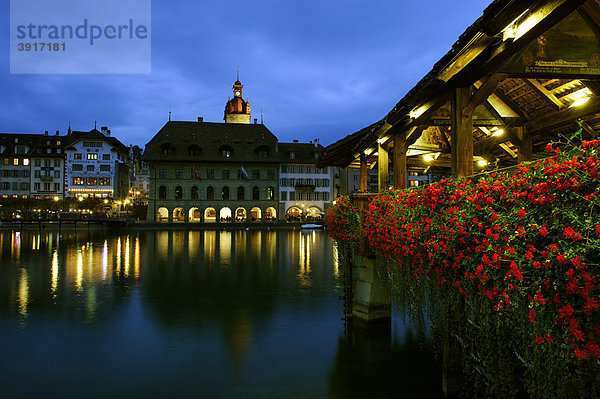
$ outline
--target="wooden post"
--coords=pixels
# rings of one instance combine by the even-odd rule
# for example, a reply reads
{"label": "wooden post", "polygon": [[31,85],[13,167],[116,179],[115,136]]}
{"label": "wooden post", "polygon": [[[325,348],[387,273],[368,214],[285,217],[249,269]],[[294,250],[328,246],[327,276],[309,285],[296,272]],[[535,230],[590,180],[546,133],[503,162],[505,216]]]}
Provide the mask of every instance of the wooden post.
{"label": "wooden post", "polygon": [[451,169],[453,177],[463,177],[473,175],[473,128],[472,115],[465,115],[462,110],[469,104],[471,96],[470,87],[465,88],[457,88],[454,93],[451,104],[451,117],[452,133],[451,131],[452,142],[451,150],[452,156]]}
{"label": "wooden post", "polygon": [[518,148],[518,161],[519,163],[533,160],[532,159],[532,151],[533,153],[532,139],[531,135],[526,134],[525,127],[516,127],[515,132],[517,136],[521,142]]}
{"label": "wooden post", "polygon": [[380,192],[387,191],[389,186],[389,169],[388,171],[389,163],[389,156],[387,146],[380,143],[378,145],[378,191]]}
{"label": "wooden post", "polygon": [[367,180],[368,174],[368,170],[366,157],[363,152],[360,155],[360,185],[359,192],[363,192],[364,193],[368,192]]}
{"label": "wooden post", "polygon": [[394,187],[398,189],[402,189],[406,188],[407,184],[407,167],[406,163],[407,159],[406,138],[406,133],[402,131],[398,132],[395,132],[393,137],[394,141],[393,167],[394,175]]}

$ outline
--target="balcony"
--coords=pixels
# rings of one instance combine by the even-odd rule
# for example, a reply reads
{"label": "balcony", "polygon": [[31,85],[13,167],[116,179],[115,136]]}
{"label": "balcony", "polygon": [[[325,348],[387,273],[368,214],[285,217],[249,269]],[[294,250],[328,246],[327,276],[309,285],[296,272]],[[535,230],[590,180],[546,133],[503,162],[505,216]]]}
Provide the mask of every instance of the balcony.
{"label": "balcony", "polygon": [[316,187],[314,184],[297,184],[293,187],[295,187],[296,191],[314,191]]}
{"label": "balcony", "polygon": [[49,174],[41,174],[39,177],[40,180],[45,182],[49,182],[53,180],[53,176]]}

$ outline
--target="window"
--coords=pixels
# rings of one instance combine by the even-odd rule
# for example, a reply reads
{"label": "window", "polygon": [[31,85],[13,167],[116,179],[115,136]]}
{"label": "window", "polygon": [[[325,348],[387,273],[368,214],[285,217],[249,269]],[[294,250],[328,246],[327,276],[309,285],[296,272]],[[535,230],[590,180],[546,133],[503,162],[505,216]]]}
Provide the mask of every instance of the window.
{"label": "window", "polygon": [[230,158],[231,156],[231,151],[229,150],[222,150],[221,152],[222,156],[226,158]]}
{"label": "window", "polygon": [[272,180],[276,179],[275,178],[275,170],[270,169],[270,170],[267,171],[267,179]]}
{"label": "window", "polygon": [[158,192],[159,199],[166,199],[167,195],[167,190],[165,186],[160,186],[159,189],[159,194]]}
{"label": "window", "polygon": [[197,186],[193,186],[191,189],[191,199],[194,200],[198,200],[198,188]]}
{"label": "window", "polygon": [[304,166],[298,166],[298,173],[304,173]]}
{"label": "window", "polygon": [[214,179],[214,169],[207,169],[207,179]]}
{"label": "window", "polygon": [[[2,182],[2,189],[5,190],[9,190],[10,188],[10,183],[8,182]],[[6,198],[5,196],[4,198]]]}
{"label": "window", "polygon": [[257,169],[253,170],[252,171],[252,179],[255,180],[259,180],[260,178],[260,170],[255,170]]}
{"label": "window", "polygon": [[287,173],[287,165],[282,165],[281,168],[281,173]]}
{"label": "window", "polygon": [[54,162],[54,167],[60,167],[61,163],[59,159],[55,159]]}
{"label": "window", "polygon": [[320,187],[321,185],[321,180],[319,179],[315,179],[316,187]]}
{"label": "window", "polygon": [[207,189],[207,200],[213,200],[214,198],[214,188],[212,186],[208,186]]}
{"label": "window", "polygon": [[50,183],[44,183],[44,191],[50,191]]}
{"label": "window", "polygon": [[73,185],[84,185],[85,183],[85,179],[81,177],[74,177],[73,180]]}
{"label": "window", "polygon": [[322,197],[323,201],[328,201],[329,192],[328,194],[328,192],[324,192],[322,193],[323,199]]}
{"label": "window", "polygon": [[13,169],[13,177],[19,177],[19,170],[15,169],[14,171]]}
{"label": "window", "polygon": [[75,171],[83,171],[83,165],[81,164],[73,164],[72,166],[72,170]]}
{"label": "window", "polygon": [[46,167],[50,167],[51,165],[51,160],[47,159],[45,159],[44,162],[44,166]]}
{"label": "window", "polygon": [[274,187],[268,187],[267,190],[267,200],[273,200],[274,198],[274,194],[275,192]]}
{"label": "window", "polygon": [[282,178],[281,180],[280,178],[280,186],[282,187],[286,187],[287,185],[287,180],[286,178]]}
{"label": "window", "polygon": [[3,161],[3,165],[9,165],[9,160],[8,158],[4,158]]}
{"label": "window", "polygon": [[14,166],[18,166],[19,164],[19,160],[20,159],[17,158],[13,159],[13,164]]}
{"label": "window", "polygon": [[56,170],[58,171],[54,171],[54,178],[60,178],[60,171]]}
{"label": "window", "polygon": [[237,190],[237,199],[240,200],[244,200],[245,198],[245,192],[244,187],[239,186]]}
{"label": "window", "polygon": [[313,185],[313,179],[311,178],[307,178],[306,180],[306,184],[309,185]]}
{"label": "window", "polygon": [[183,197],[183,190],[181,186],[177,186],[175,189],[175,199],[177,200],[181,200]]}
{"label": "window", "polygon": [[94,186],[97,185],[97,178],[93,177],[90,177],[86,178],[86,185],[90,186]]}
{"label": "window", "polygon": [[29,159],[25,158],[24,160],[23,158],[23,164],[24,166],[28,166],[30,162]]}
{"label": "window", "polygon": [[28,178],[26,177],[30,177],[30,171],[28,170],[23,170],[21,171],[22,177]]}
{"label": "window", "polygon": [[103,154],[102,159],[103,160],[111,160],[111,154]]}
{"label": "window", "polygon": [[95,165],[87,165],[86,170],[89,171],[94,171],[95,169]]}
{"label": "window", "polygon": [[82,154],[80,153],[75,153],[74,155],[74,159],[77,160],[82,160]]}
{"label": "window", "polygon": [[294,165],[290,166],[289,165],[288,171],[291,173],[295,173],[296,171],[296,166],[292,166]]}
{"label": "window", "polygon": [[283,191],[279,194],[281,194],[281,201],[287,201],[287,192],[285,191]]}
{"label": "window", "polygon": [[269,154],[269,152],[264,150],[259,150],[261,151],[257,151],[258,156],[261,158],[267,158]]}
{"label": "window", "polygon": [[83,147],[102,147],[103,145],[103,143],[101,142],[83,142]]}
{"label": "window", "polygon": [[303,201],[303,194],[302,192],[298,192],[297,195],[298,201]]}
{"label": "window", "polygon": [[299,178],[298,180],[297,178],[297,185],[304,185],[304,180],[303,178]]}
{"label": "window", "polygon": [[295,160],[295,155],[296,155],[294,151],[290,151],[289,154],[289,158],[293,160],[294,158]]}
{"label": "window", "polygon": [[307,201],[311,201],[312,199],[312,193],[308,192],[307,194],[306,192],[306,199]]}
{"label": "window", "polygon": [[60,191],[60,183],[54,183],[54,191]]}
{"label": "window", "polygon": [[40,189],[40,183],[34,183],[34,191],[39,191]]}
{"label": "window", "polygon": [[29,188],[29,183],[25,182],[21,182],[20,185],[20,190],[23,191],[28,190]]}
{"label": "window", "polygon": [[319,157],[318,153],[314,152],[313,155],[314,159],[317,160],[318,160],[318,155]]}
{"label": "window", "polygon": [[100,165],[100,171],[105,172],[110,172],[111,168],[111,166],[109,165]]}
{"label": "window", "polygon": [[307,166],[306,169],[306,173],[308,174],[312,173],[312,168],[309,166]]}
{"label": "window", "polygon": [[319,201],[320,199],[320,194],[319,192],[315,192],[314,195],[314,199],[315,201]]}
{"label": "window", "polygon": [[167,169],[159,169],[159,178],[166,178],[167,176]]}
{"label": "window", "polygon": [[358,176],[359,175],[355,174],[353,176],[353,181],[356,182],[358,181]]}
{"label": "window", "polygon": [[178,179],[183,179],[183,169],[181,168],[177,169],[175,169],[175,178]]}
{"label": "window", "polygon": [[295,191],[291,191],[290,193],[289,191],[289,200],[291,201],[295,201],[296,199],[296,193]]}
{"label": "window", "polygon": [[201,148],[198,146],[194,144],[188,147],[188,152],[190,156],[199,156],[201,153]]}
{"label": "window", "polygon": [[292,178],[288,179],[288,186],[293,187],[294,187],[296,183],[296,179]]}
{"label": "window", "polygon": [[97,160],[98,158],[98,154],[96,153],[88,153],[87,155],[87,159],[90,160]]}
{"label": "window", "polygon": [[228,169],[223,169],[222,172],[222,179],[229,179],[230,177],[230,170]]}
{"label": "window", "polygon": [[111,183],[111,179],[109,178],[99,178],[99,185],[104,186],[110,185]]}
{"label": "window", "polygon": [[222,189],[222,199],[225,200],[229,200],[229,188],[226,186],[225,185]]}
{"label": "window", "polygon": [[260,191],[258,187],[253,187],[252,192],[252,199],[255,200],[260,200]]}
{"label": "window", "polygon": [[[9,177],[10,171],[8,170],[3,170],[3,176],[5,177]],[[39,170],[38,172],[38,178],[39,176]]]}
{"label": "window", "polygon": [[41,165],[41,161],[40,159],[36,159],[34,160],[34,164],[36,167],[40,167]]}
{"label": "window", "polygon": [[329,187],[329,179],[323,179],[323,187]]}

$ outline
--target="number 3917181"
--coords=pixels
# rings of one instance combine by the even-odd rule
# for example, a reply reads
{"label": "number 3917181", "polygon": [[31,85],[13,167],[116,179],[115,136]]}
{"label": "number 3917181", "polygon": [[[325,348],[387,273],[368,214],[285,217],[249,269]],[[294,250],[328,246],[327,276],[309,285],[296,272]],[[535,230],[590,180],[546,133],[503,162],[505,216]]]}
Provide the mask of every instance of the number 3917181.
{"label": "number 3917181", "polygon": [[28,51],[40,52],[44,51],[53,52],[66,51],[66,43],[45,43],[18,43],[17,45],[18,51],[25,51],[30,52]]}

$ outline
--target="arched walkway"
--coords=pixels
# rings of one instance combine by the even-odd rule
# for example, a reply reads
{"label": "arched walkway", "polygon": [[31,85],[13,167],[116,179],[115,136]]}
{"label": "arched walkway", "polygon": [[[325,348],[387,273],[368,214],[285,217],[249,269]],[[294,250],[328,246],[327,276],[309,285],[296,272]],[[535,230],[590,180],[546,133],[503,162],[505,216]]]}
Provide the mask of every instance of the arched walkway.
{"label": "arched walkway", "polygon": [[268,220],[276,220],[276,212],[275,208],[271,207],[270,207],[266,209],[265,214],[265,219]]}
{"label": "arched walkway", "polygon": [[206,208],[204,212],[204,221],[207,222],[216,222],[216,211],[214,208],[210,207],[208,208]]}
{"label": "arched walkway", "polygon": [[184,222],[185,220],[185,214],[183,208],[175,208],[173,211],[173,222]]}
{"label": "arched walkway", "polygon": [[255,207],[251,209],[251,214],[250,212],[251,217],[251,221],[257,221],[261,219],[261,212],[260,208],[256,207]]}
{"label": "arched walkway", "polygon": [[246,209],[242,207],[240,207],[236,209],[235,214],[235,220],[238,221],[245,221],[247,216]]}
{"label": "arched walkway", "polygon": [[322,220],[323,216],[323,212],[320,208],[315,206],[312,206],[308,208],[305,216],[306,216],[307,220],[312,221],[317,221]]}
{"label": "arched walkway", "polygon": [[292,221],[301,220],[302,213],[301,209],[295,206],[291,206],[288,210],[286,214],[286,218],[288,221]]}
{"label": "arched walkway", "polygon": [[232,220],[232,213],[230,208],[226,207],[222,208],[221,209],[219,215],[219,220],[222,222],[228,222]]}
{"label": "arched walkway", "polygon": [[189,210],[189,213],[188,218],[189,222],[200,222],[201,220],[201,213],[199,209],[195,207]]}
{"label": "arched walkway", "polygon": [[159,207],[156,213],[156,222],[158,222],[165,223],[169,221],[169,213],[168,209],[164,207]]}

